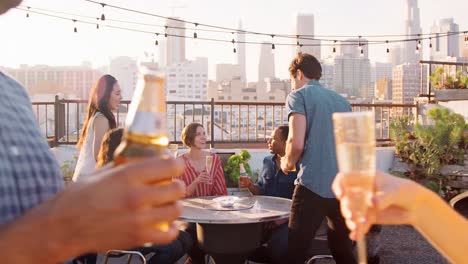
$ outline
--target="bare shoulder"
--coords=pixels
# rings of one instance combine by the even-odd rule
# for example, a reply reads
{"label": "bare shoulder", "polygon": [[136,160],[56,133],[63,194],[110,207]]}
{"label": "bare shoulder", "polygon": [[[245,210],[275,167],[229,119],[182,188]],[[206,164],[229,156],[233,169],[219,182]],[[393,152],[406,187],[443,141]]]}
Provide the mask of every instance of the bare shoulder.
{"label": "bare shoulder", "polygon": [[108,129],[109,127],[109,122],[107,118],[103,115],[96,115],[94,119],[94,120],[93,124],[95,129],[100,128],[104,129]]}

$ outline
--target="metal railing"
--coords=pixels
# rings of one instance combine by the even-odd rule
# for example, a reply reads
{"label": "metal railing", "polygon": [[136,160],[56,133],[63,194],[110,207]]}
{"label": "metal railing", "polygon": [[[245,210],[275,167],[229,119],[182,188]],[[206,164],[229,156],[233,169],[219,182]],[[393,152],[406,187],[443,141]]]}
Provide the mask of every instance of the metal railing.
{"label": "metal railing", "polygon": [[[173,143],[181,144],[180,137],[183,127],[192,122],[200,123],[205,127],[209,143],[213,145],[223,143],[262,143],[266,141],[276,126],[288,124],[288,118],[284,103],[238,102],[216,102],[212,99],[208,101],[191,102],[185,101],[167,101],[167,122],[169,133],[169,140]],[[53,143],[50,145],[67,144],[76,144],[79,138],[83,123],[87,113],[87,100],[67,100],[56,97],[54,102],[33,102],[33,109],[39,124],[44,134]],[[389,129],[390,121],[398,116],[408,115],[413,119],[417,114],[417,107],[413,104],[352,104],[353,111],[374,111],[376,115],[376,134],[378,142],[389,142]],[[130,101],[122,101],[121,105],[115,114],[118,126],[123,126]]]}
{"label": "metal railing", "polygon": [[[435,88],[432,87],[432,83],[430,77],[433,72],[439,67],[443,68],[445,73],[448,75],[456,76],[455,75],[458,70],[464,70],[465,74],[468,72],[468,62],[451,62],[423,60],[419,62],[422,66],[427,65],[426,70],[426,75],[423,74],[424,67],[421,67],[421,92],[420,97],[427,97],[429,102],[433,98],[434,96],[433,92]],[[423,78],[425,76],[427,77],[425,87],[426,85],[426,91],[422,88],[424,87]]]}

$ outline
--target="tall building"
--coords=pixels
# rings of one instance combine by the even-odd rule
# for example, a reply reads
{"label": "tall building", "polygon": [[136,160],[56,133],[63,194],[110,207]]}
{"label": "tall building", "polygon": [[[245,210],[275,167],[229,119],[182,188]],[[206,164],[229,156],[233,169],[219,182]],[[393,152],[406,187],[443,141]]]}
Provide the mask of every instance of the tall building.
{"label": "tall building", "polygon": [[335,90],[334,83],[334,67],[333,63],[323,63],[321,64],[322,68],[322,78],[321,76],[320,82],[324,87]]}
{"label": "tall building", "polygon": [[109,72],[117,79],[122,91],[123,100],[131,100],[138,78],[138,69],[136,60],[129,57],[119,57],[113,58],[110,62]]}
{"label": "tall building", "polygon": [[[166,56],[165,60],[166,62],[166,66],[170,66],[173,64],[184,62],[186,60],[185,51],[185,37],[176,37],[179,36],[185,36],[185,22],[174,20],[169,18],[165,20],[168,27],[165,32],[169,35],[176,35],[174,36],[168,36],[166,39]],[[170,28],[175,27],[177,28]]]}
{"label": "tall building", "polygon": [[[410,104],[414,103],[414,98],[420,94],[422,88],[422,91],[426,91],[426,67],[421,71],[422,66],[418,64],[404,64],[396,66],[393,70],[392,79],[392,102],[395,104]],[[421,79],[421,72],[424,74]]]}
{"label": "tall building", "polygon": [[[417,35],[423,33],[420,24],[420,11],[418,7],[418,3],[417,0],[406,0],[405,19],[405,29],[404,31],[407,36],[407,39],[412,39],[417,38]],[[403,43],[402,58],[402,63],[417,63],[421,60],[422,56],[422,49],[420,46],[419,50],[416,49],[417,45],[417,41],[407,41]]]}
{"label": "tall building", "polygon": [[[432,47],[430,50],[430,60],[443,60],[449,57],[459,57],[460,52],[459,47],[459,35],[452,35],[450,36],[446,36],[432,39]],[[440,20],[431,27],[431,33],[447,34],[449,32],[459,32],[459,25],[455,23],[453,18],[447,18]]]}
{"label": "tall building", "polygon": [[166,93],[167,97],[178,98],[196,101],[207,100],[208,68],[208,58],[197,58],[193,61],[187,60],[183,62],[176,63],[166,67]]}
{"label": "tall building", "polygon": [[376,81],[382,78],[386,78],[391,79],[392,77],[392,64],[390,63],[377,62],[376,61],[375,66],[373,81]]}
{"label": "tall building", "polygon": [[[240,72],[241,80],[245,82],[247,81],[246,78],[246,44],[244,43],[238,43],[241,42],[245,42],[245,34],[243,33],[239,33],[238,31],[237,36],[237,41],[236,45],[237,53],[236,51],[237,56],[237,60],[236,62],[240,67]],[[242,24],[240,20],[238,29],[242,31]]]}
{"label": "tall building", "polygon": [[[315,34],[315,29],[314,14],[305,14],[297,13],[294,18],[294,31],[293,29],[295,35],[303,36],[307,35],[307,38],[314,38]],[[302,52],[310,54],[314,56],[320,60],[321,58],[321,49],[320,44],[321,44],[320,40],[298,39],[294,40],[294,44],[297,44],[297,40],[301,45],[316,45],[314,46],[303,46],[301,47],[298,45],[293,46],[293,58],[298,52]]]}
{"label": "tall building", "polygon": [[466,35],[461,35],[460,38],[459,44],[460,50],[459,52],[460,56],[464,58],[468,58],[468,40],[465,40],[465,37],[468,37],[468,35],[464,34]]}
{"label": "tall building", "polygon": [[391,100],[392,98],[392,81],[390,78],[386,77],[381,77],[376,80],[375,87],[375,98],[378,100]]}
{"label": "tall building", "polygon": [[234,80],[238,80],[242,81],[242,70],[240,65],[238,64],[217,64],[216,67],[216,82],[229,81]]}
{"label": "tall building", "polygon": [[14,78],[26,88],[31,96],[42,95],[47,94],[52,96],[55,94],[62,94],[68,97],[73,97],[87,100],[91,89],[97,80],[102,74],[100,71],[93,69],[88,65],[80,66],[53,66],[41,65],[33,66],[21,65],[19,69],[6,69],[5,72]]}
{"label": "tall building", "polygon": [[349,96],[364,98],[372,98],[374,93],[374,89],[370,81],[370,61],[368,58],[368,49],[367,40],[361,38],[359,42],[364,45],[360,47],[352,45],[347,45],[345,44],[355,41],[355,39],[349,39],[341,45],[339,55],[334,60],[334,84],[333,88],[339,93]]}
{"label": "tall building", "polygon": [[260,57],[258,69],[258,82],[262,82],[263,81],[267,78],[275,78],[275,65],[274,54],[272,51],[271,43],[265,42],[261,43]]}
{"label": "tall building", "polygon": [[402,64],[402,47],[399,45],[395,45],[389,48],[390,57],[390,61],[392,65],[392,67]]}

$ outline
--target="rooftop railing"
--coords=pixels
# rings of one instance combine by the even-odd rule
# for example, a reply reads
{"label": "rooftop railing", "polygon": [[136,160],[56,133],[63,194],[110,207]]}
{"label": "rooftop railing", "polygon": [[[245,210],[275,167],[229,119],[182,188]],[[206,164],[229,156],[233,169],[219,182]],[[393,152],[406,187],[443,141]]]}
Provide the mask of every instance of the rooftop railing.
{"label": "rooftop railing", "polygon": [[[288,116],[283,103],[241,102],[216,102],[212,99],[208,101],[189,102],[185,101],[167,101],[167,126],[171,143],[181,143],[180,135],[184,126],[194,121],[200,123],[205,127],[209,144],[234,144],[263,143],[268,139],[272,131],[278,126],[288,124]],[[56,97],[54,102],[33,102],[33,109],[41,129],[51,145],[65,144],[69,145],[76,144],[79,138],[86,114],[87,100],[67,100]],[[408,115],[413,119],[416,115],[417,107],[413,104],[352,104],[353,111],[374,111],[376,115],[376,133],[377,141],[383,143],[390,143],[389,128],[391,120],[399,116]],[[121,105],[115,114],[118,126],[123,126],[130,101],[122,101]]]}

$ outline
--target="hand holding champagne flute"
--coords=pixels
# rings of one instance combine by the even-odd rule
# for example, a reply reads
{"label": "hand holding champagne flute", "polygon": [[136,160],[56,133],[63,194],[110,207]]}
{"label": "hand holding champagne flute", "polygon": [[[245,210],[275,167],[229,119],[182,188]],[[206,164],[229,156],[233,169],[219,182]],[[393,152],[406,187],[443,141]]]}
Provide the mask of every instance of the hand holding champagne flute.
{"label": "hand holding champagne flute", "polygon": [[347,189],[341,203],[347,208],[345,218],[351,218],[356,225],[348,227],[357,233],[357,242],[359,263],[367,263],[365,239],[365,234],[361,230],[367,221],[366,217],[368,207],[370,206],[374,188],[374,181],[376,170],[375,166],[376,162],[375,157],[375,118],[373,112],[353,112],[349,113],[333,113],[334,130],[338,165],[340,174],[342,174],[342,180],[346,182]]}
{"label": "hand holding champagne flute", "polygon": [[211,172],[213,165],[213,156],[210,154],[205,157],[205,161],[206,171],[210,177],[208,182],[205,183],[209,184],[212,184]]}

